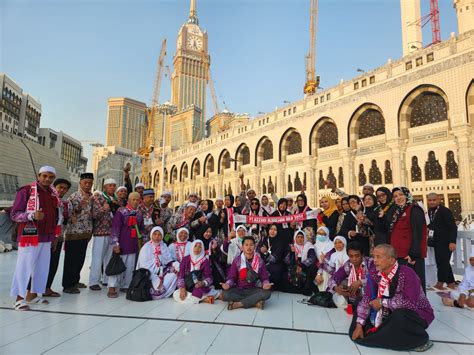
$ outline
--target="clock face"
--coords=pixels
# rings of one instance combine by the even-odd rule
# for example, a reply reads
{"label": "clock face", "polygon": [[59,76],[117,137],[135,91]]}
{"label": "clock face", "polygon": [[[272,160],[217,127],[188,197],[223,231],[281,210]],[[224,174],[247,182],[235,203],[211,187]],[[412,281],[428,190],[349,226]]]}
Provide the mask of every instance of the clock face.
{"label": "clock face", "polygon": [[190,36],[187,41],[187,45],[189,49],[196,50],[201,50],[202,48],[202,39],[196,36]]}

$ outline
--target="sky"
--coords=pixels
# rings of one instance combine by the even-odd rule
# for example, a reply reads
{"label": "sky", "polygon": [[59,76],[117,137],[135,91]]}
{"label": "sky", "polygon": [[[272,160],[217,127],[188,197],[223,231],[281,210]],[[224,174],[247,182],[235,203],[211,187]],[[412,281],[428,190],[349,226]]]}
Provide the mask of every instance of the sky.
{"label": "sky", "polygon": [[[156,70],[156,63],[163,38],[167,38],[167,56],[164,62],[172,67],[172,58],[175,51],[177,34],[181,25],[186,22],[189,12],[189,0],[0,0],[0,72],[4,72],[42,103],[41,127],[50,127],[64,132],[83,142],[86,157],[91,160],[90,142],[105,143],[107,101],[109,97],[129,97],[150,104]],[[309,48],[309,0],[197,0],[197,11],[200,27],[208,32],[212,74],[221,110],[225,104],[230,111],[255,115],[259,112],[269,112],[284,105],[283,101],[295,101],[301,99],[305,78],[305,56]],[[321,87],[328,88],[358,75],[357,69],[370,70],[385,64],[389,58],[395,60],[402,56],[400,8],[399,0],[319,0],[316,70],[321,77]],[[451,0],[439,0],[442,40],[447,39],[451,32],[457,32],[456,16]],[[170,99],[169,80],[163,77],[160,102]],[[431,43],[431,30],[429,24],[423,30],[424,45]],[[429,13],[429,0],[421,0],[423,14]],[[208,101],[207,112],[212,113],[212,105]]]}

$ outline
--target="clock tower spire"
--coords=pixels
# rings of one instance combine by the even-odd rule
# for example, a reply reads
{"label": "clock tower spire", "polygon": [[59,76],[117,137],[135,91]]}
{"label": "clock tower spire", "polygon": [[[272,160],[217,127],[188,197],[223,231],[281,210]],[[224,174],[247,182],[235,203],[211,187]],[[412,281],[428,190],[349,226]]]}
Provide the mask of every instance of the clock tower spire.
{"label": "clock tower spire", "polygon": [[189,16],[188,23],[196,24],[197,25],[199,24],[197,16],[196,5],[196,0],[191,0],[190,3],[190,11]]}

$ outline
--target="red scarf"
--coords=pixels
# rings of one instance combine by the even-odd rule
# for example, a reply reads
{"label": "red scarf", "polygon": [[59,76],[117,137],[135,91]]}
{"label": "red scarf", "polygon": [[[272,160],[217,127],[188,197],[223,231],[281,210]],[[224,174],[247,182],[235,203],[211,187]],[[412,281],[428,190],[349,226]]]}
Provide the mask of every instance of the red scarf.
{"label": "red scarf", "polygon": [[159,257],[161,254],[161,243],[157,244],[156,244],[151,241],[150,242],[154,248],[153,252],[155,257],[155,263],[158,268],[159,266],[160,268],[161,264]]}
{"label": "red scarf", "polygon": [[[240,261],[239,278],[242,280],[246,280],[247,276],[247,259],[244,253],[242,251],[240,259]],[[255,252],[252,261],[251,266],[254,271],[258,273],[260,263],[260,259],[259,254]]]}
{"label": "red scarf", "polygon": [[128,225],[131,229],[131,238],[137,238],[137,232],[138,228],[137,219],[137,210],[132,208],[130,205],[131,204],[127,204],[126,208],[129,212],[128,221]]}
{"label": "red scarf", "polygon": [[355,268],[353,264],[351,264],[351,268],[350,273],[348,279],[348,286],[351,286],[354,282],[362,279],[362,275],[363,271],[362,264],[361,264],[356,272]]}
{"label": "red scarf", "polygon": [[[391,283],[393,278],[397,272],[399,266],[397,260],[388,274],[386,274],[382,272],[380,273],[381,277],[381,281],[379,283],[377,297],[379,300],[380,298],[382,303],[383,302],[382,297],[388,295],[385,295],[386,292]],[[377,313],[375,321],[375,327],[377,328],[382,324],[383,318],[382,311],[382,307]]]}
{"label": "red scarf", "polygon": [[175,244],[177,255],[178,260],[180,263],[185,255],[186,249],[186,248],[188,241],[182,242],[178,242],[178,240]]}
{"label": "red scarf", "polygon": [[231,233],[229,232],[234,231],[234,212],[232,207],[228,208],[229,207],[225,207],[226,209],[228,220],[228,233]]}

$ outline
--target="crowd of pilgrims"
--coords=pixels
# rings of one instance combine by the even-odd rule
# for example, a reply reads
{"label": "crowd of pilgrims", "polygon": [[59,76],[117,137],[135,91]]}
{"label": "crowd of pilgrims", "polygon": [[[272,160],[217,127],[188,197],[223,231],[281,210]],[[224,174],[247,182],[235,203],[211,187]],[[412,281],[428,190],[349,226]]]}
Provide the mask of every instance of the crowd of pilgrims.
{"label": "crowd of pilgrims", "polygon": [[[274,193],[257,197],[255,190],[243,188],[238,196],[229,195],[213,200],[200,198],[197,193],[191,193],[185,203],[175,209],[171,208],[172,193],[164,190],[159,196],[140,183],[132,187],[126,175],[126,185],[117,187],[116,180],[107,179],[101,191],[92,191],[93,175],[87,172],[81,176],[79,190],[66,197],[70,184],[66,179],[56,179],[53,167],[43,167],[36,182],[19,190],[10,216],[26,230],[29,222],[38,226],[39,244],[50,242],[51,255],[46,258],[46,251],[38,250],[37,260],[47,260],[49,266],[37,266],[34,271],[23,265],[19,254],[11,295],[16,298],[15,310],[27,310],[32,303],[48,304],[45,296],[60,297],[51,287],[58,266],[62,243],[65,242],[63,293],[77,294],[87,285],[80,282],[80,273],[84,264],[88,242],[92,239],[92,254],[88,287],[99,292],[106,285],[108,298],[117,298],[121,291],[126,292],[134,276],[134,270],[148,269],[151,282],[150,294],[153,299],[172,297],[179,303],[214,303],[217,299],[228,302],[228,309],[256,307],[263,309],[273,290],[310,296],[320,293],[330,294],[336,307],[351,308],[355,314],[351,330],[352,339],[360,341],[370,332],[366,325],[380,326],[380,319],[386,320],[386,310],[393,311],[391,327],[385,327],[401,336],[406,336],[410,344],[377,343],[387,347],[428,346],[427,333],[423,331],[433,321],[433,311],[425,295],[425,274],[424,261],[427,251],[427,232],[425,214],[405,187],[375,189],[370,183],[363,187],[363,196],[344,195],[341,191],[322,197],[314,217],[295,223],[253,224],[241,223],[241,216],[281,217],[313,211],[303,190],[298,196],[277,197]],[[119,255],[127,269],[120,274],[107,277],[105,270],[113,254]],[[29,206],[33,186],[38,186],[39,211]],[[62,224],[63,230],[59,236],[46,229]],[[415,315],[418,326],[411,330],[406,320]],[[29,240],[28,234],[19,232],[20,243]],[[398,309],[409,310],[410,314],[399,314]],[[383,262],[390,259],[391,263],[383,269]],[[404,333],[418,332],[418,338]],[[376,282],[375,292],[368,281]],[[398,283],[393,289],[392,281],[395,277]],[[48,208],[44,201],[58,208]],[[23,247],[36,246],[32,244],[23,243]]]}

